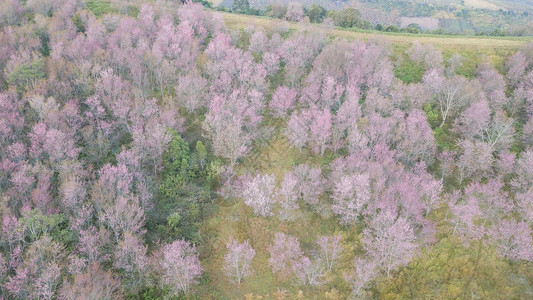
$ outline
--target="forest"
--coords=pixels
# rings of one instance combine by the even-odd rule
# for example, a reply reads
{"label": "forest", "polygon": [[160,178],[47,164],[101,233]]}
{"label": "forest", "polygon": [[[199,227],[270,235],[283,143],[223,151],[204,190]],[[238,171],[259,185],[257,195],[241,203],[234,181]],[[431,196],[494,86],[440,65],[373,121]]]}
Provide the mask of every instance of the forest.
{"label": "forest", "polygon": [[[227,26],[225,15],[189,1],[124,1],[115,3],[84,0],[0,0],[0,299],[533,299],[533,44],[522,38],[491,52],[472,46],[444,48],[409,37],[409,43],[394,43],[385,35],[371,35],[365,40],[335,36],[332,22],[316,24],[294,19],[293,10],[287,10],[284,17],[264,23]],[[503,40],[486,37],[488,44]]]}

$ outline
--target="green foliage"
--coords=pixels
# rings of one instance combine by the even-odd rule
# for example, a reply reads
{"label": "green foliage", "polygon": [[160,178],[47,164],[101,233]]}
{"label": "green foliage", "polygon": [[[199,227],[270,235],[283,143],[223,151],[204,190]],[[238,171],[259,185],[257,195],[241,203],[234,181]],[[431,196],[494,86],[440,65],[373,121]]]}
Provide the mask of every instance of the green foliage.
{"label": "green foliage", "polygon": [[327,10],[321,6],[314,4],[310,6],[306,13],[306,16],[308,16],[311,23],[321,23],[326,15],[327,14]]}
{"label": "green foliage", "polygon": [[456,138],[450,131],[450,123],[449,119],[442,127],[439,127],[442,121],[439,110],[435,105],[436,104],[426,103],[423,108],[427,118],[429,124],[433,131],[435,137],[435,141],[440,150],[453,150],[455,146],[455,142]]}
{"label": "green foliage", "polygon": [[54,240],[66,245],[72,243],[73,239],[72,233],[70,232],[67,219],[63,214],[56,214],[44,215],[39,209],[34,209],[24,213],[20,221],[18,229],[24,238],[26,242],[38,240],[41,236],[46,235],[50,236]]}
{"label": "green foliage", "polygon": [[39,38],[41,43],[41,47],[39,48],[39,52],[40,52],[42,56],[46,57],[50,55],[50,49],[49,45],[50,39],[49,35],[47,31],[43,29],[38,29],[37,32],[36,32]]}
{"label": "green foliage", "polygon": [[395,77],[400,79],[403,82],[407,84],[413,83],[421,81],[424,74],[424,67],[420,64],[414,62],[406,57],[404,57],[401,63],[394,68]]}
{"label": "green foliage", "polygon": [[165,192],[170,193],[164,196],[171,197],[176,196],[173,193],[174,190],[181,187],[192,179],[193,171],[190,167],[191,159],[189,146],[178,134],[174,129],[170,132],[173,137],[170,143],[169,143],[167,151],[164,152],[163,157],[163,162],[164,168],[162,172],[162,178],[164,178],[162,185]]}
{"label": "green foliage", "polygon": [[134,17],[134,18],[138,17],[139,11],[140,11],[138,6],[132,5],[130,5],[125,8],[127,16]]}
{"label": "green foliage", "polygon": [[358,9],[352,8],[347,8],[343,10],[330,11],[327,15],[333,20],[335,25],[345,28],[354,28],[354,27],[366,29],[370,29],[371,27],[369,23],[361,19],[361,15]]}
{"label": "green foliage", "polygon": [[426,113],[427,120],[430,125],[431,128],[434,129],[438,127],[440,125],[441,121],[440,119],[438,110],[432,107],[431,103],[426,103],[423,108],[425,113]]}
{"label": "green foliage", "polygon": [[194,158],[199,165],[203,168],[205,165],[207,158],[207,150],[203,143],[201,141],[197,141],[195,148]]}
{"label": "green foliage", "polygon": [[402,29],[406,32],[416,34],[422,32],[422,31],[421,27],[417,24],[409,24],[406,28]]}
{"label": "green foliage", "polygon": [[248,13],[250,9],[250,5],[248,0],[234,0],[233,3],[232,7],[232,11],[238,13],[244,13],[244,14]]}
{"label": "green foliage", "polygon": [[87,8],[90,11],[97,17],[103,16],[103,15],[115,12],[116,11],[112,6],[110,1],[100,0],[90,0],[86,2]]}
{"label": "green foliage", "polygon": [[43,58],[39,58],[28,64],[23,64],[19,66],[13,71],[9,74],[7,80],[8,84],[13,85],[17,87],[17,92],[21,94],[25,92],[28,86],[34,82],[40,79],[44,79],[46,77],[45,68],[45,62]]}
{"label": "green foliage", "polygon": [[191,152],[189,145],[173,130],[169,132],[173,137],[167,149],[163,155],[163,162],[164,168],[161,174],[159,188],[156,195],[155,207],[150,213],[147,223],[148,231],[151,239],[167,241],[183,238],[193,241],[198,241],[199,237],[198,231],[199,225],[208,213],[207,204],[211,202],[212,196],[210,185],[206,180],[207,151],[201,142],[197,143],[197,151]]}
{"label": "green foliage", "polygon": [[76,13],[72,18],[72,20],[77,29],[77,32],[85,33],[85,24],[81,17],[79,13]]}
{"label": "green foliage", "polygon": [[387,26],[384,30],[384,31],[389,32],[399,32],[401,31],[400,28],[395,25],[389,25],[391,26]]}
{"label": "green foliage", "polygon": [[160,286],[156,285],[152,285],[152,286],[141,289],[141,291],[135,294],[130,294],[126,295],[125,299],[130,300],[150,300],[169,299],[173,299],[175,298],[170,298],[167,296],[169,292],[168,291],[168,287],[165,287],[161,288]]}
{"label": "green foliage", "polygon": [[440,149],[445,150],[453,150],[455,146],[455,138],[451,135],[449,133],[445,128],[441,127],[437,127],[434,131],[435,139],[437,145]]}

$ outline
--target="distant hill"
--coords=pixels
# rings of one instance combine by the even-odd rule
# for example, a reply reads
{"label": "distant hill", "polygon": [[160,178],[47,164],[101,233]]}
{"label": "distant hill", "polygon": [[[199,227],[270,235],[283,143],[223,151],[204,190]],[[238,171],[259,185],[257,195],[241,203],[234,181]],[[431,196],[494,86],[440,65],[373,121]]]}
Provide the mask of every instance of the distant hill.
{"label": "distant hill", "polygon": [[[342,0],[298,0],[293,2],[298,2],[302,3],[304,7],[308,7],[313,4],[319,5],[329,10],[339,9],[348,5],[350,1],[346,0],[344,1]],[[255,8],[264,9],[269,5],[275,3],[284,3],[286,4],[292,1],[280,0],[249,0],[250,6]],[[229,8],[233,5],[233,0],[215,0],[214,3],[216,5],[222,5],[225,7]]]}
{"label": "distant hill", "polygon": [[533,12],[533,0],[464,0],[464,6],[469,7],[483,9],[499,10],[499,9],[515,11],[522,11]]}
{"label": "distant hill", "polygon": [[[361,13],[361,17],[375,26],[379,24],[384,25],[395,25],[403,28],[413,24],[418,25],[421,29],[433,31],[438,30],[444,33],[461,34],[470,34],[504,32],[514,32],[519,35],[533,35],[533,0],[293,0],[302,3],[305,8],[313,4],[317,4],[329,10],[335,10],[350,7],[357,8]],[[250,6],[257,9],[263,9],[274,3],[288,4],[291,0],[249,0]],[[232,7],[233,0],[213,0],[214,6]]]}

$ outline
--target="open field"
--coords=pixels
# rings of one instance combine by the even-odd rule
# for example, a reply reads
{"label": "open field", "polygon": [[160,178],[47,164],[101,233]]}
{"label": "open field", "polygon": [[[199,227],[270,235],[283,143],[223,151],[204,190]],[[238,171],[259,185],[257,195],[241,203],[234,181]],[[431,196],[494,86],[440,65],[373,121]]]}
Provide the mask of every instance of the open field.
{"label": "open field", "polygon": [[531,10],[533,7],[533,1],[527,0],[516,0],[510,1],[504,0],[506,1],[498,0],[464,0],[465,6],[470,7],[481,9],[488,9],[497,10],[501,9],[508,10]]}
{"label": "open field", "polygon": [[[452,48],[462,48],[481,49],[490,53],[491,49],[495,51],[501,49],[512,50],[517,49],[526,44],[533,41],[533,37],[512,37],[508,36],[504,37],[453,36],[397,33],[387,33],[378,31],[334,28],[329,34],[333,37],[340,37],[350,39],[357,39],[366,40],[377,35],[384,36],[393,43],[404,44],[411,44],[415,39],[423,43],[429,43],[439,47],[447,49]],[[270,18],[226,13],[221,13],[228,26],[233,27],[245,27],[249,24],[266,27],[275,25],[279,20]],[[295,23],[290,23],[289,28],[296,31],[299,25]],[[311,24],[310,26],[320,27],[320,25]]]}

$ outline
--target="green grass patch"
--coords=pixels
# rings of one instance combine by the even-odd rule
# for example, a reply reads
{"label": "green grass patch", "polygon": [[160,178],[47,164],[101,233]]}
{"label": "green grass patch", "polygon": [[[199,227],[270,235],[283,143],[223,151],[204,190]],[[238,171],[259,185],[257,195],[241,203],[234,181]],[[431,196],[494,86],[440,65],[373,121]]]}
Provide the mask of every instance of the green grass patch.
{"label": "green grass patch", "polygon": [[403,82],[407,84],[419,82],[421,81],[425,71],[423,65],[415,62],[405,57],[402,62],[394,68],[394,73],[396,78],[398,78]]}
{"label": "green grass patch", "polygon": [[95,0],[91,0],[86,2],[87,9],[93,13],[97,18],[106,14],[118,12],[117,11],[116,9],[112,7],[112,5],[110,1]]}

